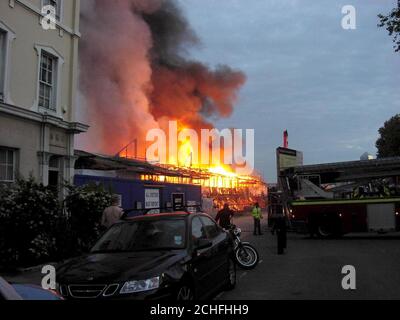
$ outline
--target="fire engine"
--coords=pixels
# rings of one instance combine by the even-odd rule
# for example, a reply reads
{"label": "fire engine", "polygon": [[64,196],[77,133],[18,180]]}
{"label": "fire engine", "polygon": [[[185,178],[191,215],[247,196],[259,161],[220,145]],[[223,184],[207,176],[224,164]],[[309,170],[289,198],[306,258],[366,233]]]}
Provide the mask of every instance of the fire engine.
{"label": "fire engine", "polygon": [[[290,224],[293,230],[306,232],[323,238],[338,236],[352,232],[372,232],[385,233],[393,231],[400,231],[400,158],[388,158],[386,159],[369,159],[356,161],[311,165],[293,165],[278,169],[279,183],[279,195],[283,210],[289,218]],[[291,153],[279,148],[279,153]]]}

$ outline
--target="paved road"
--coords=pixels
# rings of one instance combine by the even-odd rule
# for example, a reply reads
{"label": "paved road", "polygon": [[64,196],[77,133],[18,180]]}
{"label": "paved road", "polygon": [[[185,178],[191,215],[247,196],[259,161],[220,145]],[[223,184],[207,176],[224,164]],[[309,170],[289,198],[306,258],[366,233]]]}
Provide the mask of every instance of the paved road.
{"label": "paved road", "polygon": [[[289,234],[288,251],[283,257],[276,254],[276,240],[264,225],[264,235],[260,237],[254,237],[252,233],[252,221],[250,217],[240,217],[234,222],[244,230],[243,238],[253,243],[260,252],[262,263],[254,270],[245,272],[239,271],[237,288],[233,291],[224,293],[217,298],[234,300],[247,299],[261,300],[268,299],[400,299],[400,234],[390,236],[378,236],[371,234],[356,234],[348,235],[341,239],[323,240],[311,239],[303,235],[295,234]],[[356,277],[357,289],[353,291],[343,291],[341,284],[343,276],[341,270],[344,265],[353,265],[356,269]]]}

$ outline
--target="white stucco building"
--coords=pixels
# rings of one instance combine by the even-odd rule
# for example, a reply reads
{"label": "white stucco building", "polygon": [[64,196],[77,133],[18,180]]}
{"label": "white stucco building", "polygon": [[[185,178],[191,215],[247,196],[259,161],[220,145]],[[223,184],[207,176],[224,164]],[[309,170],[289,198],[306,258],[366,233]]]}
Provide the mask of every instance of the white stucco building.
{"label": "white stucco building", "polygon": [[[78,57],[80,0],[0,0],[0,182],[12,182],[19,178],[28,178],[31,174],[37,181],[58,186],[63,180],[72,180],[74,163],[74,136],[87,131],[88,127],[75,121],[75,113],[78,77]],[[57,21],[54,29],[45,30],[42,24],[42,8],[47,5],[53,5],[57,14]]]}

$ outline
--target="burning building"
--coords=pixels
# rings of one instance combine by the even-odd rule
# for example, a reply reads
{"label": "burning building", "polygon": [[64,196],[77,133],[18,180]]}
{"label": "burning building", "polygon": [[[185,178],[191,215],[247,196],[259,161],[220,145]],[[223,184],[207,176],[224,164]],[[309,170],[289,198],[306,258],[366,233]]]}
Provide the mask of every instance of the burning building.
{"label": "burning building", "polygon": [[[174,0],[85,0],[82,4],[82,38],[80,51],[81,67],[80,73],[81,103],[86,106],[86,114],[80,115],[92,126],[87,135],[78,141],[79,147],[93,153],[116,155],[120,158],[146,160],[147,145],[146,136],[149,130],[157,128],[167,131],[169,121],[177,121],[180,130],[187,128],[199,132],[203,129],[214,129],[211,119],[229,117],[232,113],[239,89],[245,84],[246,77],[242,72],[225,65],[212,68],[200,62],[190,59],[188,51],[199,45],[200,41]],[[139,178],[144,181],[178,181],[183,178],[185,182],[203,186],[203,195],[216,198],[217,203],[234,200],[236,206],[242,207],[254,200],[253,194],[262,195],[266,188],[260,177],[247,175],[243,176],[235,174],[233,168],[219,163],[210,163],[197,166],[187,160],[193,153],[194,146],[188,143],[178,146],[186,156],[169,157],[155,165],[180,175],[144,174]]]}
{"label": "burning building", "polygon": [[80,51],[81,68],[80,73],[81,103],[85,105],[87,113],[81,116],[86,118],[91,126],[91,130],[79,142],[80,147],[87,150],[107,154],[115,154],[135,138],[137,142],[136,150],[138,158],[145,158],[146,149],[145,138],[148,131],[155,128],[167,129],[169,121],[177,121],[180,126],[197,130],[214,128],[209,119],[230,116],[240,88],[245,83],[245,75],[240,71],[221,65],[213,69],[197,61],[189,60],[187,52],[189,48],[198,45],[199,41],[174,1],[170,0],[87,0],[82,3],[82,37]]}
{"label": "burning building", "polygon": [[186,168],[169,165],[155,165],[142,160],[113,156],[105,156],[77,150],[76,154],[77,160],[75,166],[75,184],[80,185],[91,183],[101,184],[107,189],[120,196],[122,206],[126,209],[149,209],[147,192],[151,190],[159,195],[155,200],[153,195],[152,201],[158,203],[157,207],[164,208],[176,207],[179,200],[179,206],[202,206],[208,213],[212,213],[223,206],[226,202],[230,203],[233,209],[241,211],[252,205],[256,201],[264,206],[267,193],[265,184],[259,176],[239,176],[234,174],[228,175],[224,172],[212,172],[208,169]]}

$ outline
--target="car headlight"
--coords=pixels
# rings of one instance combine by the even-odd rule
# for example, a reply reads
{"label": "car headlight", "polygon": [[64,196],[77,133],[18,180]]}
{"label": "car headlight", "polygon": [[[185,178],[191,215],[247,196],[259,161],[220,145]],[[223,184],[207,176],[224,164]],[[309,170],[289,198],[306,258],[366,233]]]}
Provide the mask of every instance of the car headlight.
{"label": "car headlight", "polygon": [[156,277],[146,280],[138,280],[125,282],[125,283],[120,292],[120,294],[124,294],[135,293],[153,290],[159,288],[160,282],[160,277]]}

